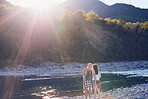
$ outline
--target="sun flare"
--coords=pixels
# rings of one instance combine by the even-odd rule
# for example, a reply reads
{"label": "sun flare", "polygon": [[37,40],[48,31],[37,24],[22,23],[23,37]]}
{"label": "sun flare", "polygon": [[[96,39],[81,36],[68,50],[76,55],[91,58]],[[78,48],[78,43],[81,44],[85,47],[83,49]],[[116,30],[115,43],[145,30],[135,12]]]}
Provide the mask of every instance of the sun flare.
{"label": "sun flare", "polygon": [[46,9],[56,5],[65,0],[6,0],[13,4],[19,6],[27,8],[38,9]]}

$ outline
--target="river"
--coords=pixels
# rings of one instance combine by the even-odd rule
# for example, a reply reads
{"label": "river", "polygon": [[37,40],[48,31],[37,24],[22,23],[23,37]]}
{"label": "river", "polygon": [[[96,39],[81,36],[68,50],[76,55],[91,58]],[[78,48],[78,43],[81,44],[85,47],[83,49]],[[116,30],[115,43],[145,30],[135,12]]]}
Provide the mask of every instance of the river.
{"label": "river", "polygon": [[[57,77],[45,76],[4,76],[0,76],[0,98],[2,98],[6,99],[11,97],[11,99],[39,99],[49,97],[46,99],[53,98],[58,99],[58,98],[66,96],[70,97],[79,96],[83,95],[82,86],[82,76],[78,75],[76,76]],[[127,87],[131,87],[132,85],[148,83],[148,77],[142,77],[129,75],[125,75],[108,73],[102,73],[102,76],[101,81],[102,87],[101,91],[104,92],[111,90],[115,88]]]}

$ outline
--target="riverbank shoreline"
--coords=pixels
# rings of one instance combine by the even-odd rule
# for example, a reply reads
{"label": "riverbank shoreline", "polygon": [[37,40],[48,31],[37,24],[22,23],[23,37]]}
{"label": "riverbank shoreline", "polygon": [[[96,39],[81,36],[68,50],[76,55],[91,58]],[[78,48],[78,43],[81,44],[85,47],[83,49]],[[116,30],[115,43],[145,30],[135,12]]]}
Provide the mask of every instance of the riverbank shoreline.
{"label": "riverbank shoreline", "polygon": [[[107,92],[102,92],[100,93],[101,97],[101,99],[148,99],[148,83],[144,84],[140,84],[134,85],[132,87],[120,88],[114,88],[113,90],[105,91]],[[60,99],[85,99],[85,97],[83,96],[77,96],[75,97],[64,97]],[[91,99],[95,99],[93,97],[95,96],[93,94]]]}
{"label": "riverbank shoreline", "polygon": [[[121,62],[101,63],[96,63],[102,75],[102,81],[103,81],[103,75],[110,75],[106,77],[114,77],[116,76],[121,77],[121,76],[125,78],[124,79],[118,78],[112,78],[115,79],[115,87],[111,88],[112,90],[108,89],[110,90],[103,91],[102,89],[101,95],[101,99],[128,99],[126,98],[133,99],[147,99],[148,97],[148,85],[147,81],[148,73],[148,61],[135,61],[129,62],[125,61],[127,62]],[[66,78],[70,78],[74,77],[75,80],[74,81],[76,80],[75,77],[80,76],[79,81],[81,80],[82,82],[81,76],[82,78],[82,71],[85,67],[86,69],[87,64],[73,63],[68,63],[64,65],[59,64],[57,63],[45,62],[43,63],[42,63],[38,66],[35,67],[23,65],[19,65],[16,67],[5,67],[2,69],[0,69],[0,75],[3,79],[6,78],[6,79],[11,78],[21,78],[20,81],[23,85],[23,83],[29,84],[30,83],[45,82],[43,83],[48,82],[42,87],[44,88],[53,80],[58,79],[58,81]],[[64,95],[63,96],[61,99],[84,99],[84,96],[76,96],[81,94],[72,95],[75,97],[70,97],[70,95],[66,95],[68,94]],[[123,82],[128,84],[126,86],[120,85],[122,86],[118,86],[117,87],[118,83]],[[129,82],[130,81],[137,81],[137,77],[139,82],[140,80],[144,79],[144,82],[140,82],[135,83]],[[109,78],[105,78],[108,80],[104,80],[104,82],[110,83],[110,82]],[[28,97],[34,97],[41,98],[37,96],[32,96],[30,92]],[[41,86],[43,84],[41,83],[37,83]],[[117,82],[118,79],[122,80],[119,82]],[[28,88],[32,90],[31,86]],[[58,98],[54,98],[56,99],[60,99],[59,96]],[[102,83],[102,87],[103,86],[103,82],[100,82]],[[129,80],[132,78],[134,80]],[[45,92],[47,91],[48,93],[48,90],[45,90]],[[38,93],[42,93],[43,89],[41,92]],[[112,75],[110,74],[114,75],[114,76],[110,76]],[[25,97],[27,96],[23,96],[21,97]],[[44,97],[40,97],[42,98],[44,99]],[[132,85],[129,85],[129,83],[131,84]],[[50,86],[53,85],[52,83]]]}
{"label": "riverbank shoreline", "polygon": [[[32,75],[39,76],[70,76],[81,75],[83,69],[86,68],[87,64],[73,63],[68,63],[64,65],[62,65],[58,63],[48,62],[43,62],[45,63],[41,63],[39,66],[35,67],[23,65],[19,65],[16,67],[5,67],[2,69],[0,69],[0,76],[28,76]],[[139,75],[148,76],[148,72],[147,74],[148,68],[148,61],[134,61],[130,62],[120,62],[102,63],[95,63],[97,64],[99,69],[101,73],[106,73],[123,74],[137,74]]]}

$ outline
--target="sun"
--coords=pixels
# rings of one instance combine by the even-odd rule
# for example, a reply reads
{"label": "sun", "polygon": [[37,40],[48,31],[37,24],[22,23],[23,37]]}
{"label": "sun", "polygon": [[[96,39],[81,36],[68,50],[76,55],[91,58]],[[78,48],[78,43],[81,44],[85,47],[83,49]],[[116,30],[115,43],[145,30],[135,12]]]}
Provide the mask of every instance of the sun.
{"label": "sun", "polygon": [[6,0],[9,2],[15,5],[27,8],[38,9],[46,9],[56,5],[62,2],[63,1],[65,0]]}

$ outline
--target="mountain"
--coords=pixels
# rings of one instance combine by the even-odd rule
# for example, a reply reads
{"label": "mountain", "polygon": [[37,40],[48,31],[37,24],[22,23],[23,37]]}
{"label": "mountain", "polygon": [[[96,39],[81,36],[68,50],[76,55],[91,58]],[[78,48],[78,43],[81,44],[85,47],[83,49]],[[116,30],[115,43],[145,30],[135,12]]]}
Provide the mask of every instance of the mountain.
{"label": "mountain", "polygon": [[10,12],[10,8],[12,10],[14,6],[5,0],[0,0],[0,17],[6,14],[7,14],[8,8],[9,10]]}
{"label": "mountain", "polygon": [[5,0],[0,0],[0,4],[4,4],[8,6],[12,6],[10,3]]}
{"label": "mountain", "polygon": [[125,4],[117,3],[113,5],[109,6],[99,0],[68,0],[64,2],[61,5],[64,7],[71,7],[75,11],[79,9],[82,9],[86,11],[87,12],[94,12],[98,14],[100,18],[106,18],[110,17],[112,19],[122,19],[128,22],[138,22],[136,21],[143,22],[148,21],[148,11],[147,9],[143,9],[132,6],[133,5]]}
{"label": "mountain", "polygon": [[[36,64],[40,64],[40,61],[38,61],[38,56],[41,61],[60,62],[64,63],[67,62],[100,62],[123,61],[148,60],[148,52],[147,54],[148,48],[148,21],[143,23],[128,23],[121,19],[117,20],[103,19],[99,18],[97,14],[93,13],[86,13],[80,10],[75,13],[70,9],[66,9],[62,17],[58,18],[59,14],[56,9],[52,9],[52,11],[47,11],[47,13],[41,12],[36,13],[36,11],[28,9],[20,9],[20,7],[14,6],[14,8],[9,7],[9,5],[6,6],[4,2],[0,8],[0,20],[1,18],[0,27],[0,67],[5,65],[3,64],[9,64],[13,63],[31,65],[35,63]],[[104,14],[108,14],[111,6],[115,10],[122,9],[127,5],[116,4],[112,6],[107,5],[102,2],[94,0],[77,0],[70,0],[64,4],[70,5],[72,2],[75,11],[80,7],[84,8],[88,11],[95,10]],[[135,7],[129,5],[129,9],[135,9]],[[101,8],[105,8],[101,10]]]}
{"label": "mountain", "polygon": [[6,0],[0,0],[0,3],[6,3]]}

